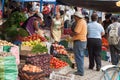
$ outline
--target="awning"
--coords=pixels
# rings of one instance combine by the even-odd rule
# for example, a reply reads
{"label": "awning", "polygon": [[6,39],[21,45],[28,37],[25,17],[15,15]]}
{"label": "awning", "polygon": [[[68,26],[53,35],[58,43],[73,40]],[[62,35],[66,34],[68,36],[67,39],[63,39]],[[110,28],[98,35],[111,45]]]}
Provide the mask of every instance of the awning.
{"label": "awning", "polygon": [[15,0],[13,1],[24,2],[30,2],[37,1],[50,2],[56,2],[56,0]]}
{"label": "awning", "polygon": [[97,10],[98,11],[111,12],[120,12],[120,7],[118,7],[117,8],[116,3],[118,0],[56,0],[58,3],[71,6],[76,6],[85,8],[90,9]]}

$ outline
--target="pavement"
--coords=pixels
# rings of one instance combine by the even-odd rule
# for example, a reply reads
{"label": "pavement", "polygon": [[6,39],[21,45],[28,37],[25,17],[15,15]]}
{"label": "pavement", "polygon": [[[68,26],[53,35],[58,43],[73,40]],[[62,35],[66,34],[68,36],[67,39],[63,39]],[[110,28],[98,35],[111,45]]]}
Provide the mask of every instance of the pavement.
{"label": "pavement", "polygon": [[[85,57],[84,64],[85,72],[84,76],[75,76],[75,80],[100,80],[100,76],[101,77],[103,72],[101,71],[96,71],[96,67],[95,66],[93,70],[88,69],[89,62],[88,57]],[[102,59],[102,67],[106,65],[112,64],[111,63],[107,61],[103,61]],[[75,69],[72,70],[75,71]]]}

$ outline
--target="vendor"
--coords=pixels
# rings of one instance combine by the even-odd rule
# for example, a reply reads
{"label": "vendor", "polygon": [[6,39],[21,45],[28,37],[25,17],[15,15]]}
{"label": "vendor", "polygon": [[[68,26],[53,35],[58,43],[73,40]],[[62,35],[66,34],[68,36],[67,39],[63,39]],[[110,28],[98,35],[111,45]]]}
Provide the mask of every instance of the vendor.
{"label": "vendor", "polygon": [[43,15],[41,13],[37,13],[35,14],[31,17],[27,19],[27,21],[21,26],[25,27],[25,28],[31,36],[33,34],[35,33],[40,34],[38,35],[44,36],[44,33],[41,26],[43,23]]}

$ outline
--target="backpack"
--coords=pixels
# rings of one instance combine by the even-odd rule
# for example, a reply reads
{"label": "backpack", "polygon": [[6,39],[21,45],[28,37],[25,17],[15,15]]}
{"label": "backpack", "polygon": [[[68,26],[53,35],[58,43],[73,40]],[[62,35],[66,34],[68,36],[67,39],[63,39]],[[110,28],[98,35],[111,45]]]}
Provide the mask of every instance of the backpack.
{"label": "backpack", "polygon": [[118,44],[120,40],[120,36],[118,34],[118,29],[120,25],[118,24],[112,24],[110,29],[109,34],[108,41],[110,45],[117,45]]}

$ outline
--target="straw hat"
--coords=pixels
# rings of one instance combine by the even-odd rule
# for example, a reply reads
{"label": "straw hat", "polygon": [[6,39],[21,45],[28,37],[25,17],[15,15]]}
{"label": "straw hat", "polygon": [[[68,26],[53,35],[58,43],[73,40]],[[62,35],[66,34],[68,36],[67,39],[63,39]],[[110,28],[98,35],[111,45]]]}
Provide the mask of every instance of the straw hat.
{"label": "straw hat", "polygon": [[74,13],[74,15],[80,18],[84,18],[85,17],[81,14],[83,13],[81,13],[77,11],[77,12]]}

